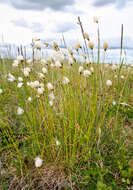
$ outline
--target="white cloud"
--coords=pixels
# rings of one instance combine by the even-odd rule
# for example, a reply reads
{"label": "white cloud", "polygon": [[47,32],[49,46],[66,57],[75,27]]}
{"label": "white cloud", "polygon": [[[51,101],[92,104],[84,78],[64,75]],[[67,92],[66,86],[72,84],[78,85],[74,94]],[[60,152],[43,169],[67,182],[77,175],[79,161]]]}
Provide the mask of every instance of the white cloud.
{"label": "white cloud", "polygon": [[113,4],[118,8],[123,8],[127,3],[132,2],[133,4],[133,0],[94,0],[92,4],[92,5],[96,7],[100,7],[108,5]]}
{"label": "white cloud", "polygon": [[[131,23],[131,19],[133,16],[132,10],[133,6],[132,0],[128,0],[128,3],[126,3],[126,6],[121,9],[116,8],[118,0],[111,0],[107,1],[103,0],[94,0],[90,1],[86,0],[78,1],[78,0],[70,2],[71,1],[64,1],[60,0],[50,1],[41,0],[37,1],[30,0],[18,1],[14,0],[10,1],[7,0],[3,1],[5,3],[0,3],[0,17],[1,29],[0,34],[4,36],[4,41],[9,43],[26,44],[30,44],[32,37],[36,37],[36,36],[45,40],[61,40],[63,31],[65,37],[66,43],[71,43],[77,41],[81,41],[82,37],[79,25],[77,25],[77,15],[81,16],[81,20],[83,24],[84,30],[90,35],[90,39],[95,42],[97,38],[97,25],[93,23],[93,17],[96,16],[100,19],[100,32],[101,40],[104,41],[104,39],[110,43],[111,43],[111,39],[118,39],[115,45],[119,46],[119,40],[120,36],[121,24],[124,24],[124,37],[128,36],[132,40],[133,28]],[[132,47],[131,40],[126,40],[126,45]],[[43,5],[43,9],[46,8],[44,12],[40,7],[40,5]],[[108,1],[108,6],[99,6],[102,4],[107,4]],[[23,7],[28,4],[25,11]],[[35,7],[36,2],[39,4]],[[97,7],[92,5],[92,4],[96,5],[97,2]],[[9,5],[11,1],[12,6]],[[55,7],[59,5],[58,9]],[[99,1],[101,4],[98,5]]]}
{"label": "white cloud", "polygon": [[54,11],[57,10],[62,10],[67,6],[73,5],[74,4],[74,0],[66,0],[68,1],[64,0],[17,0],[19,1],[13,0],[1,0],[0,4],[1,3],[5,3],[12,6],[13,7],[17,9],[26,10],[35,10],[35,11],[37,10],[42,11],[47,8],[53,9]]}
{"label": "white cloud", "polygon": [[33,22],[29,23],[23,18],[22,18],[15,20],[11,20],[11,24],[12,22],[15,26],[20,27],[26,28],[31,30],[33,32],[39,32],[37,33],[43,32],[44,28],[45,27],[41,24],[37,22]]}

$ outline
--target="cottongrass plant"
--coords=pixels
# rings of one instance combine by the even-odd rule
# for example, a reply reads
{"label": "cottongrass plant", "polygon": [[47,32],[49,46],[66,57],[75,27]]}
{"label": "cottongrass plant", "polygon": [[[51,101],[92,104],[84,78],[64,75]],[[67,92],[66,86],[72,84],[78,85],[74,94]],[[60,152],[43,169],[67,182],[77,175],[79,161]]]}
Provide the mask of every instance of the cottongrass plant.
{"label": "cottongrass plant", "polygon": [[[88,59],[88,64],[77,62],[74,56],[72,47],[68,45],[66,54],[67,60],[65,60],[57,43],[53,42],[52,47],[59,54],[55,58],[51,55],[47,60],[43,59],[35,64],[35,56],[32,63],[28,61],[24,64],[22,56],[16,58],[19,62],[15,61],[11,61],[15,66],[8,62],[0,63],[2,79],[0,85],[0,95],[1,101],[0,106],[1,110],[0,114],[1,136],[2,145],[0,149],[2,153],[2,167],[9,176],[9,184],[5,187],[10,186],[18,176],[26,183],[28,188],[35,189],[35,184],[39,183],[39,177],[43,176],[43,181],[49,176],[48,180],[57,176],[59,170],[60,178],[54,182],[46,181],[43,187],[45,189],[47,183],[49,183],[49,189],[54,189],[52,184],[57,184],[61,180],[59,188],[65,187],[73,189],[73,179],[75,184],[81,180],[83,189],[90,189],[89,184],[94,184],[91,188],[100,190],[100,183],[105,187],[105,179],[107,179],[107,184],[111,190],[110,185],[115,183],[114,188],[121,183],[125,183],[123,187],[132,183],[132,170],[125,170],[129,167],[128,162],[133,157],[128,148],[131,144],[127,138],[125,125],[129,125],[132,120],[132,108],[129,97],[133,92],[133,81],[132,77],[133,69],[132,65],[124,65],[124,63],[117,65],[101,64],[90,64]],[[93,50],[95,46],[89,40],[89,36],[84,34],[85,40],[88,40],[90,49]],[[75,44],[75,48],[78,52],[81,47],[79,42]],[[31,175],[34,181],[26,182]],[[104,43],[104,51],[107,51],[108,45]],[[2,184],[4,184],[5,177],[2,175]],[[122,176],[124,171],[126,171],[126,177]],[[95,24],[99,20],[95,18]],[[84,55],[85,61],[88,55]],[[33,39],[34,43],[39,40]]]}

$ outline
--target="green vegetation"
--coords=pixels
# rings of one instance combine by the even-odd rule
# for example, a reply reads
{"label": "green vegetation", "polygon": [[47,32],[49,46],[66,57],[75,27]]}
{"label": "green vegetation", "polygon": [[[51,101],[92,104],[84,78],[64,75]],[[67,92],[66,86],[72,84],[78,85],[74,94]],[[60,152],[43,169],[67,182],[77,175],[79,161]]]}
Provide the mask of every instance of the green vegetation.
{"label": "green vegetation", "polygon": [[[11,61],[4,60],[0,64],[0,72],[1,77],[0,86],[3,92],[0,95],[0,127],[1,142],[0,151],[2,155],[1,160],[2,165],[1,172],[1,185],[4,189],[13,188],[19,189],[21,185],[27,185],[27,189],[39,189],[36,185],[41,183],[37,182],[48,168],[56,173],[49,177],[55,179],[59,171],[64,173],[57,178],[67,180],[71,186],[76,189],[87,189],[108,190],[125,189],[132,184],[133,176],[133,164],[132,137],[133,109],[132,105],[133,83],[133,68],[130,66],[117,66],[116,71],[112,70],[113,65],[102,65],[92,64],[88,66],[83,65],[85,70],[90,70],[93,66],[94,71],[90,76],[85,77],[83,72],[81,75],[78,70],[80,63],[74,63],[72,67],[65,62],[62,68],[51,68],[50,63],[46,67],[48,72],[42,79],[38,78],[38,72],[40,73],[43,66],[38,61],[33,65],[28,66],[31,70],[29,76],[24,77],[22,70],[26,65],[22,61],[17,68],[12,67]],[[44,93],[37,97],[37,88],[32,88],[26,83],[37,80],[44,85]],[[48,96],[51,92],[47,88],[48,81],[52,83],[54,88],[52,92],[56,98],[53,101],[53,105],[50,105]],[[38,156],[44,161],[40,168],[35,168],[34,160]],[[55,180],[53,185],[49,178],[45,188],[53,188],[59,182]],[[20,88],[17,87],[18,81],[18,77],[23,77],[23,86]],[[8,76],[9,72],[17,79],[12,82],[8,81]],[[21,107],[25,112],[21,115],[17,114],[18,107]],[[62,82],[65,75],[70,81],[67,85]],[[112,81],[112,85],[108,86],[106,82],[108,79]],[[31,102],[28,101],[28,97],[32,98]]]}
{"label": "green vegetation", "polygon": [[[122,57],[122,51],[123,35],[121,39],[121,65],[100,63],[100,48],[98,51],[98,61],[94,64],[94,56],[93,52],[94,44],[89,41],[88,34],[84,33],[81,22],[79,17],[79,22],[84,39],[86,50],[88,52],[88,45],[91,50],[91,55],[86,55],[84,50],[79,43],[75,43],[75,48],[78,54],[83,56],[84,61],[81,63],[74,58],[73,49],[69,46],[65,53],[59,48],[56,42],[53,43],[53,48],[57,53],[55,57],[50,56],[48,60],[37,60],[34,56],[34,50],[37,49],[38,53],[42,53],[40,44],[35,45],[32,39],[33,56],[31,61],[24,59],[22,55],[19,55],[16,60],[9,60],[1,59],[0,62],[0,157],[0,189],[5,190],[21,190],[19,189],[32,190],[42,189],[49,190],[65,189],[72,190],[124,190],[133,188],[133,105],[133,66],[129,64],[124,64]],[[104,53],[106,53],[109,44],[104,43]],[[98,29],[98,48],[100,44],[99,28]],[[92,60],[90,64],[90,56],[92,56]],[[98,24],[96,17],[94,21]],[[45,42],[46,46],[50,45]]]}

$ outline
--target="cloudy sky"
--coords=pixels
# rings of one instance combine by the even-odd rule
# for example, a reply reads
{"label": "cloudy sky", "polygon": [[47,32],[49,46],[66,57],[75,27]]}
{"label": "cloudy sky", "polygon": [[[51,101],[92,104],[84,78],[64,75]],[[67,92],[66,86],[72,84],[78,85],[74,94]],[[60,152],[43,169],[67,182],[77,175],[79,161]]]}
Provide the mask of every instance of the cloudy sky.
{"label": "cloudy sky", "polygon": [[63,33],[68,44],[81,40],[81,34],[79,26],[77,23],[77,17],[80,16],[85,31],[89,34],[92,41],[95,41],[96,37],[97,26],[93,22],[93,17],[95,16],[99,18],[100,22],[100,31],[101,39],[108,42],[112,47],[119,47],[120,41],[120,34],[121,24],[124,24],[124,36],[125,40],[124,42],[125,46],[132,48],[133,46],[133,26],[132,22],[133,14],[133,0],[0,0],[0,42],[4,41],[8,43],[23,44],[30,44],[32,37],[38,37],[47,41],[53,41],[55,40],[60,41]]}

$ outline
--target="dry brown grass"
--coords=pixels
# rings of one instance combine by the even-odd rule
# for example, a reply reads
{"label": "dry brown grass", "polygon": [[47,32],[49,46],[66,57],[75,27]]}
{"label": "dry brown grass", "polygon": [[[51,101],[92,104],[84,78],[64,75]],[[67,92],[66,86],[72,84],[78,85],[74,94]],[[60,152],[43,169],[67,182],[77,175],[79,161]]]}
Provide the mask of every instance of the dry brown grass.
{"label": "dry brown grass", "polygon": [[[26,190],[30,189],[35,190],[64,190],[69,188],[67,187],[71,187],[71,184],[69,183],[67,178],[63,170],[63,168],[59,167],[52,165],[54,166],[46,166],[42,168],[37,171],[36,169],[31,172],[31,175],[29,176],[28,175],[22,177],[22,176],[13,175],[9,188],[9,190]],[[30,178],[30,181],[29,178],[30,176]]]}

